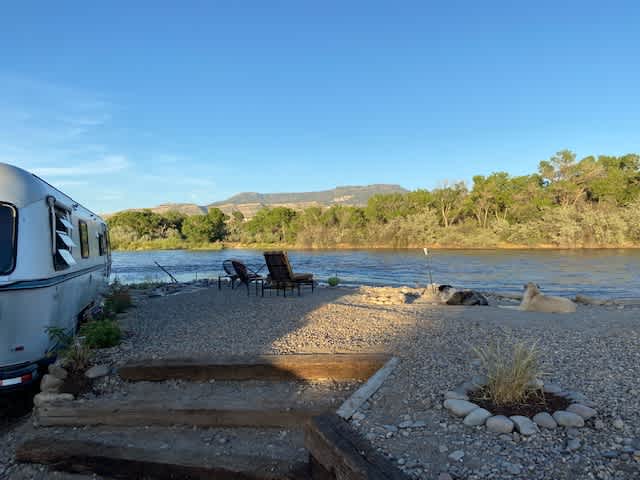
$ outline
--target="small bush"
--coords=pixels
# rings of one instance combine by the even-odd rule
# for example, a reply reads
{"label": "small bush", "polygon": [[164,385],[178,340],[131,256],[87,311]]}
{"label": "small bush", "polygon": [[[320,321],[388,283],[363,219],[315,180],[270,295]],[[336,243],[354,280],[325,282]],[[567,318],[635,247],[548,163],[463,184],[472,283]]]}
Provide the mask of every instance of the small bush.
{"label": "small bush", "polygon": [[336,276],[332,277],[331,276],[328,280],[328,285],[332,287],[334,287],[338,285],[340,283],[340,279]]}
{"label": "small bush", "polygon": [[68,369],[74,372],[80,372],[88,369],[92,354],[91,349],[87,342],[76,336],[69,333],[64,329],[59,327],[50,327],[46,329],[50,339],[55,341],[58,349],[59,355],[65,362]]}
{"label": "small bush", "polygon": [[85,338],[85,344],[91,348],[109,348],[118,345],[121,339],[122,334],[118,324],[115,320],[105,319],[100,320],[94,320],[87,323],[80,328],[80,335]]}
{"label": "small bush", "polygon": [[77,337],[74,337],[71,345],[62,352],[62,356],[66,363],[68,369],[73,372],[83,372],[88,368],[92,357],[92,352],[90,347],[87,342]]}
{"label": "small bush", "polygon": [[495,405],[511,405],[523,403],[530,394],[539,388],[536,384],[536,380],[541,374],[538,362],[538,351],[536,343],[529,346],[522,342],[514,344],[511,349],[502,347],[498,341],[490,346],[474,349],[486,370],[488,381],[485,391],[488,398]]}
{"label": "small bush", "polygon": [[111,288],[111,293],[106,296],[104,304],[106,312],[112,312],[115,314],[122,313],[132,305],[131,297],[128,288],[123,286],[116,281]]}

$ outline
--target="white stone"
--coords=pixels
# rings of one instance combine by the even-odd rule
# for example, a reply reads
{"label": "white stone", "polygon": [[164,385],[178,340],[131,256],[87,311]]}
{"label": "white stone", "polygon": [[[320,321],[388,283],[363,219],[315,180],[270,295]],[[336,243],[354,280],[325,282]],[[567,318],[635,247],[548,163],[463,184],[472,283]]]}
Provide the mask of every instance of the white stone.
{"label": "white stone", "polygon": [[499,415],[488,418],[486,421],[486,426],[488,430],[497,433],[511,433],[514,427],[514,423],[510,419],[505,416]]}
{"label": "white stone", "polygon": [[558,424],[557,423],[552,416],[552,415],[547,412],[542,412],[537,414],[533,417],[533,421],[539,426],[545,428],[552,429],[557,428]]}
{"label": "white stone", "polygon": [[47,403],[65,401],[71,401],[75,398],[72,394],[66,393],[60,393],[43,392],[36,394],[33,400],[35,407],[41,407]]}
{"label": "white stone", "polygon": [[540,390],[544,388],[544,382],[540,379],[537,378],[530,382],[528,386],[536,390]]}
{"label": "white stone", "polygon": [[85,376],[90,379],[94,379],[99,378],[105,376],[109,374],[110,368],[108,365],[95,365],[85,372]]}
{"label": "white stone", "polygon": [[463,400],[459,400],[451,399],[444,402],[444,407],[451,412],[455,416],[463,417],[467,415],[472,411],[480,407],[476,404]]}
{"label": "white stone", "polygon": [[444,395],[445,400],[453,399],[454,400],[464,400],[468,401],[469,397],[465,394],[460,392],[454,391],[446,391]]}
{"label": "white stone", "polygon": [[463,423],[468,426],[478,426],[483,425],[488,418],[492,416],[490,412],[485,409],[481,408],[477,408],[469,413],[464,419]]}
{"label": "white stone", "polygon": [[41,392],[47,392],[58,393],[63,383],[61,379],[49,374],[43,376],[41,383]]}
{"label": "white stone", "polygon": [[556,411],[553,415],[554,420],[560,425],[566,427],[584,427],[584,419],[580,416],[574,413],[566,411],[560,410],[561,411]]}
{"label": "white stone", "polygon": [[572,412],[580,416],[586,420],[596,415],[597,411],[594,409],[585,405],[579,403],[575,403],[570,405],[567,409],[568,412]]}
{"label": "white stone", "polygon": [[536,424],[527,417],[518,415],[509,417],[514,423],[516,429],[521,435],[528,436],[535,434],[538,430]]}
{"label": "white stone", "polygon": [[624,426],[624,422],[619,418],[618,418],[613,421],[613,426],[618,430],[623,430],[625,425]]}
{"label": "white stone", "polygon": [[448,455],[448,458],[454,461],[461,461],[465,454],[464,451],[460,450],[457,450]]}
{"label": "white stone", "polygon": [[543,387],[543,391],[544,393],[557,394],[562,392],[563,390],[560,386],[550,383],[545,383]]}
{"label": "white stone", "polygon": [[49,374],[50,374],[61,380],[65,380],[67,378],[68,374],[67,370],[66,370],[60,366],[55,364],[49,364],[48,370]]}

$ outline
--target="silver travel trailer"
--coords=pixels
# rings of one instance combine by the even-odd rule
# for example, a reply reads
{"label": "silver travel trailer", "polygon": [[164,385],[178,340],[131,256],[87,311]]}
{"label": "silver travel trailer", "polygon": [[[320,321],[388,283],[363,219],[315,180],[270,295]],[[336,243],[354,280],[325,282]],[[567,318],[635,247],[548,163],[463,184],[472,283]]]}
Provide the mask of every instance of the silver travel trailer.
{"label": "silver travel trailer", "polygon": [[111,263],[107,225],[102,219],[38,177],[24,170],[0,162],[0,393],[25,387],[38,379],[41,370],[52,360],[55,346],[49,337],[48,328],[59,327],[73,333],[83,312],[98,306],[100,297],[108,285]]}

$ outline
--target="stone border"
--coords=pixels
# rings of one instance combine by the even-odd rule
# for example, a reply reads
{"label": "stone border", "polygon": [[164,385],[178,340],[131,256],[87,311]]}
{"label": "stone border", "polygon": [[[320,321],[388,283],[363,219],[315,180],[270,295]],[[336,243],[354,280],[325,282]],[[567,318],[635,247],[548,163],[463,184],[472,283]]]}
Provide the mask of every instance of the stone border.
{"label": "stone border", "polygon": [[566,398],[573,403],[565,410],[559,410],[552,413],[548,412],[540,412],[532,418],[516,415],[509,417],[501,415],[494,415],[490,412],[469,401],[469,394],[485,386],[487,382],[486,376],[475,376],[471,381],[465,382],[453,390],[445,392],[443,405],[453,416],[464,417],[463,423],[469,427],[485,426],[488,431],[501,434],[509,434],[515,430],[522,436],[531,436],[538,432],[540,428],[555,429],[559,426],[567,428],[579,428],[584,427],[585,421],[597,415],[597,411],[592,407],[596,406],[579,392],[570,391],[551,383],[545,383],[537,379],[536,384],[543,392]]}

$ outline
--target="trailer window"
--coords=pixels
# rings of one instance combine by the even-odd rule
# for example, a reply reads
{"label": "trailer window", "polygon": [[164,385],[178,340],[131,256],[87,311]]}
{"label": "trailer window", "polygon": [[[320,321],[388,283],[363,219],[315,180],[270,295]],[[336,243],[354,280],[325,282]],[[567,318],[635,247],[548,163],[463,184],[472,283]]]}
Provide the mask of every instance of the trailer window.
{"label": "trailer window", "polygon": [[76,246],[72,238],[73,226],[71,222],[70,212],[64,208],[58,205],[52,206],[53,224],[54,254],[54,266],[55,270],[64,270],[76,264],[74,257],[73,259],[72,251]]}
{"label": "trailer window", "polygon": [[81,254],[82,258],[88,258],[90,254],[88,228],[87,224],[83,221],[79,221],[80,245],[81,243]]}
{"label": "trailer window", "polygon": [[0,275],[5,275],[11,273],[15,267],[16,255],[16,212],[14,208],[10,206],[0,204]]}

